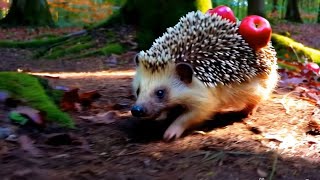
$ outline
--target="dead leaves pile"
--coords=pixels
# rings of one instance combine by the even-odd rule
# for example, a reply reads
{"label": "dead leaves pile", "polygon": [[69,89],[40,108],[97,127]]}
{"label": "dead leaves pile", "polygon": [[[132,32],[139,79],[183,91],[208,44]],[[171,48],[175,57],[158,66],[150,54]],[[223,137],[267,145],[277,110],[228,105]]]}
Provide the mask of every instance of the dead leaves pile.
{"label": "dead leaves pile", "polygon": [[320,77],[319,66],[313,63],[313,65],[318,66],[316,67],[310,68],[310,63],[305,63],[307,64],[292,62],[287,62],[281,61],[281,63],[284,63],[290,66],[295,67],[295,71],[289,71],[285,69],[280,69],[279,71],[281,78],[280,82],[279,83],[279,88],[283,89],[290,90],[290,94],[294,94],[298,96],[303,99],[307,100],[317,106],[320,107]]}

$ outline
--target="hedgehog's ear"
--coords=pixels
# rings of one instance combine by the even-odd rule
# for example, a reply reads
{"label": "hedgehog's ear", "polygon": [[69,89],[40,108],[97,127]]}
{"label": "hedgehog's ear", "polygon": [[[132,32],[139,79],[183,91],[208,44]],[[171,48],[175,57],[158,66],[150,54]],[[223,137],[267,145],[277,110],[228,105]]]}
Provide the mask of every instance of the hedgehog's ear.
{"label": "hedgehog's ear", "polygon": [[138,55],[139,57],[139,53],[135,55],[134,60],[136,66],[139,66],[139,60],[140,62]]}
{"label": "hedgehog's ear", "polygon": [[182,82],[187,83],[185,84],[190,84],[192,82],[193,74],[193,69],[191,65],[186,63],[180,63],[176,64],[176,72]]}

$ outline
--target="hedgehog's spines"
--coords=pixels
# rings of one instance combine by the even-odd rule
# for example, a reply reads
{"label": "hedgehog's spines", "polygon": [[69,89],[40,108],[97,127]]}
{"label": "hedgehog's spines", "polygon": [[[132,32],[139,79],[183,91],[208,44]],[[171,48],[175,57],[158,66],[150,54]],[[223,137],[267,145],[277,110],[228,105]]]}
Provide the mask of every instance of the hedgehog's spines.
{"label": "hedgehog's spines", "polygon": [[[180,18],[180,21],[173,27],[168,28],[166,32],[161,37],[157,38],[149,50],[140,52],[139,56],[145,67],[153,72],[162,70],[169,63],[174,63],[185,62],[191,64],[194,70],[194,75],[207,86],[215,86],[218,84],[228,84],[232,82],[240,83],[249,79],[261,73],[268,73],[270,70],[270,65],[274,63],[275,56],[275,52],[270,43],[266,48],[255,52],[248,45],[242,37],[237,31],[240,23],[236,24],[224,19],[220,16],[216,14],[211,15],[207,14],[203,14],[199,11],[189,13],[185,16]],[[270,58],[272,59],[270,63]]]}

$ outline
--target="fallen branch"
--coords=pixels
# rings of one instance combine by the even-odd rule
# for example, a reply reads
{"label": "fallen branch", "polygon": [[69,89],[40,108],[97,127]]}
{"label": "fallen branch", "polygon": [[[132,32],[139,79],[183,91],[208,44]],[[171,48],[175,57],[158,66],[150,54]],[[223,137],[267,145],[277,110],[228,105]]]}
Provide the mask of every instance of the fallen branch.
{"label": "fallen branch", "polygon": [[37,48],[50,45],[49,47],[50,47],[49,49],[55,46],[60,44],[60,43],[65,41],[71,38],[78,37],[88,33],[88,31],[86,30],[82,30],[76,32],[70,33],[66,35],[59,37],[45,39],[41,39],[24,41],[19,41],[5,40],[1,40],[0,43],[0,47],[9,48]]}
{"label": "fallen branch", "polygon": [[305,56],[315,63],[320,63],[320,52],[319,50],[308,47],[300,43],[295,41],[292,39],[288,37],[273,33],[272,36],[272,41],[278,53],[279,53],[281,49],[292,50],[297,57],[298,55],[298,60],[300,59],[299,55],[301,55]]}

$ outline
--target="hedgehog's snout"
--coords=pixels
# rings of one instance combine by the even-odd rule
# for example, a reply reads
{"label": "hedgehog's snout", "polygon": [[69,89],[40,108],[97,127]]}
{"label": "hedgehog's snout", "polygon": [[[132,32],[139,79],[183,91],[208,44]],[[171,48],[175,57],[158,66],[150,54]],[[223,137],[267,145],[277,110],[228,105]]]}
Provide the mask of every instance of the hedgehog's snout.
{"label": "hedgehog's snout", "polygon": [[143,106],[138,105],[134,105],[131,110],[132,115],[136,117],[142,117],[146,116],[146,112],[145,108],[141,107]]}

